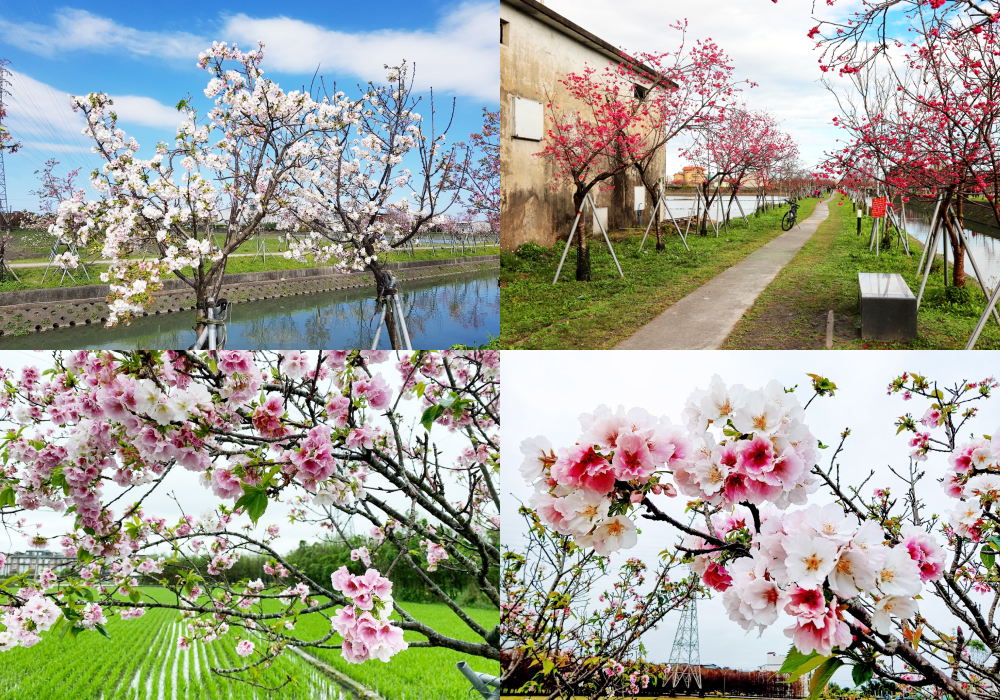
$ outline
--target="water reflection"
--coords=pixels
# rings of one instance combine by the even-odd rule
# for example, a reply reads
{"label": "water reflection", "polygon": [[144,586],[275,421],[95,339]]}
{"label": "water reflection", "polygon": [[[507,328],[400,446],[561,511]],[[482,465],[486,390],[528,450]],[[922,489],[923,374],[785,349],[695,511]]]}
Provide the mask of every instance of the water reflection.
{"label": "water reflection", "polygon": [[[987,287],[994,287],[1000,279],[1000,232],[995,228],[965,220],[964,229],[969,251],[971,251],[980,270],[985,277]],[[905,221],[906,231],[926,245],[930,227],[930,220],[932,212],[907,205]],[[973,266],[966,256],[965,268],[967,276],[974,276]],[[944,240],[938,242],[936,253],[943,254],[944,249]],[[949,245],[949,262],[954,258]]]}
{"label": "water reflection", "polygon": [[[371,348],[379,320],[371,290],[356,289],[258,301],[233,306],[227,327],[228,339],[226,347],[232,349],[323,348]],[[431,280],[400,283],[400,296],[414,349],[443,349],[455,344],[473,345],[488,342],[490,334],[499,335],[499,292],[496,271],[486,271]],[[171,349],[188,347],[194,342],[193,313],[141,317],[125,328],[107,329],[97,326],[66,328],[20,337],[0,336],[0,348],[62,349]],[[382,329],[378,348],[391,349],[388,334]]]}

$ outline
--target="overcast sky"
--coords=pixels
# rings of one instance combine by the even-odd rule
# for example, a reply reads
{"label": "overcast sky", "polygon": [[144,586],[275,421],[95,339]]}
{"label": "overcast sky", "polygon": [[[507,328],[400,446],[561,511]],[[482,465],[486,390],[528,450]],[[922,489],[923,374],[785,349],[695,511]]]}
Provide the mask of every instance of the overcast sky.
{"label": "overcast sky", "polygon": [[[120,126],[143,146],[139,156],[150,159],[159,140],[172,143],[181,119],[174,106],[190,93],[202,115],[212,104],[202,93],[210,75],[196,67],[197,55],[215,41],[236,42],[247,51],[260,40],[266,43],[265,73],[288,90],[308,87],[317,68],[328,84],[357,97],[357,84],[385,79],[384,64],[397,65],[404,59],[417,67],[417,91],[427,96],[428,87],[434,87],[438,120],[449,114],[453,97],[456,101],[456,119],[448,141],[467,140],[469,133],[482,129],[482,107],[497,108],[499,64],[495,24],[499,6],[492,0],[453,2],[442,0],[384,0],[376,5],[364,3],[321,3],[293,0],[276,4],[259,0],[245,0],[237,4],[74,0],[70,2],[0,0],[0,57],[11,61],[7,127],[25,149],[4,156],[9,204],[13,210],[38,208],[36,175],[48,158],[60,160],[59,175],[79,166],[84,176],[100,162],[90,152],[92,144],[79,133],[85,121],[70,109],[67,96],[103,91],[114,97]],[[416,110],[429,120],[427,100]]]}
{"label": "overcast sky", "polygon": [[[169,523],[176,523],[180,515],[177,503],[168,496],[172,493],[176,494],[186,513],[197,517],[207,510],[216,508],[221,500],[200,483],[200,474],[180,468],[173,468],[167,478],[142,505],[146,515],[166,518]],[[328,531],[308,523],[288,523],[289,500],[300,492],[285,492],[285,502],[271,502],[252,534],[261,535],[270,524],[280,525],[281,533],[275,545],[278,552],[286,552],[296,548],[301,540],[312,543],[327,535]],[[13,370],[18,377],[23,367],[34,366],[44,369],[53,366],[52,351],[0,351],[0,368]],[[31,525],[42,524],[41,530],[30,527],[31,533],[39,532],[46,536],[60,535],[72,528],[72,519],[60,514],[44,510],[22,512]],[[446,459],[455,456],[464,446],[462,437],[439,427],[432,429],[432,439],[441,449]],[[30,545],[20,534],[0,528],[0,552],[22,551]],[[404,417],[403,431],[419,419],[422,409],[417,399],[407,398],[400,402],[399,411]],[[390,357],[389,361],[380,365],[373,365],[374,371],[380,371],[395,393],[400,385],[399,375],[395,368],[396,357]],[[104,487],[103,501],[107,502],[122,490],[109,481]],[[356,523],[356,534],[367,534],[371,526],[367,521],[360,521]],[[250,522],[248,516],[244,515],[234,520],[238,527]],[[0,431],[5,432],[11,424],[0,420]],[[116,514],[120,514],[122,509],[118,506],[114,508]],[[59,550],[55,543],[49,550]],[[136,498],[129,498],[126,502],[131,503]]]}
{"label": "overcast sky", "polygon": [[[818,66],[820,53],[806,34],[817,23],[813,14],[813,0],[719,0],[683,3],[657,0],[618,0],[610,12],[607,0],[546,0],[546,5],[613,45],[630,51],[661,52],[675,50],[677,33],[669,28],[670,23],[687,18],[690,40],[711,38],[729,54],[735,67],[735,80],[753,80],[759,87],[743,90],[749,109],[770,111],[798,142],[805,164],[811,167],[819,161],[824,150],[830,149],[838,134],[831,124],[831,118],[837,115],[836,103],[819,81],[822,74]],[[825,19],[844,17],[861,4],[859,0],[837,0],[832,8],[821,0],[815,0],[816,16]],[[674,173],[684,164],[677,154],[679,143],[667,147],[669,173]]]}
{"label": "overcast sky", "polygon": [[[887,396],[886,386],[902,371],[918,372],[945,385],[983,379],[997,373],[997,353],[907,352],[690,351],[640,352],[575,351],[571,352],[504,352],[502,358],[505,383],[505,425],[502,452],[502,541],[516,548],[523,538],[523,523],[517,514],[518,500],[526,503],[532,492],[517,472],[522,459],[518,446],[524,438],[545,434],[556,448],[572,445],[580,434],[578,414],[593,411],[598,405],[640,407],[679,424],[685,399],[695,388],[706,388],[715,372],[729,385],[741,383],[753,390],[776,378],[788,387],[799,384],[798,398],[804,403],[811,396],[809,372],[827,376],[838,385],[836,398],[818,398],[806,412],[806,423],[823,444],[835,444],[844,427],[852,430],[839,460],[846,483],[859,483],[871,468],[877,471],[870,485],[899,485],[887,467],[906,470],[909,460],[905,434],[897,436],[894,421],[907,411],[919,418],[930,404],[918,398],[905,403],[899,394]],[[781,618],[759,639],[728,620],[720,597],[700,603],[701,662],[751,669],[764,664],[767,651],[786,652],[791,642],[783,633],[788,617]],[[626,556],[639,556],[652,565],[658,552],[677,539],[668,526],[642,521],[639,542]],[[934,454],[928,459],[924,495],[931,511],[939,513],[952,507],[935,481],[947,468],[945,455]],[[670,615],[645,641],[651,661],[667,662],[680,613]],[[987,402],[962,436],[993,434],[1000,425],[1000,398]],[[932,620],[942,613],[926,595],[920,610]],[[660,497],[658,503],[680,512],[685,499]],[[832,501],[820,490],[814,502],[824,503]],[[820,451],[824,465],[829,463],[831,449]],[[849,674],[843,671],[836,679],[849,682]]]}

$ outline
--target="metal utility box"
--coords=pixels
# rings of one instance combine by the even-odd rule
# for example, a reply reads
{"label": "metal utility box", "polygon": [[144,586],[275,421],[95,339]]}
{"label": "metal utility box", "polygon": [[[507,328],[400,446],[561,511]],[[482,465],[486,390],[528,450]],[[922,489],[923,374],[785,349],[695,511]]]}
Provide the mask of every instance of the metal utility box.
{"label": "metal utility box", "polygon": [[543,105],[535,101],[518,97],[513,97],[513,118],[514,122],[513,137],[527,140],[542,141],[544,134],[544,122]]}
{"label": "metal utility box", "polygon": [[908,341],[917,339],[917,300],[901,276],[897,274],[881,273],[859,273],[859,299],[861,319],[861,334],[863,339],[893,342]]}

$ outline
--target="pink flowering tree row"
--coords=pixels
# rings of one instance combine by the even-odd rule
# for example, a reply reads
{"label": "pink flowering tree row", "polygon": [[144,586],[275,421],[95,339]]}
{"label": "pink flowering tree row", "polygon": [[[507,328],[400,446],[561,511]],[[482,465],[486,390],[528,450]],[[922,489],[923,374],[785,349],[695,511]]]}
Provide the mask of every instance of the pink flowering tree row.
{"label": "pink flowering tree row", "polygon": [[[150,304],[165,275],[175,275],[193,289],[200,319],[205,317],[209,299],[219,299],[228,256],[257,233],[266,219],[299,234],[285,257],[332,264],[342,271],[366,270],[372,274],[379,299],[392,288],[384,266],[388,252],[408,244],[459,201],[469,174],[469,147],[445,141],[451,122],[437,124],[433,103],[427,106],[433,116],[426,125],[416,109],[421,99],[413,90],[413,69],[408,63],[386,68],[386,81],[359,87],[360,96],[285,90],[263,73],[264,45],[249,51],[216,42],[198,57],[198,66],[210,75],[204,94],[216,103],[203,119],[188,101],[182,99],[175,143],[159,143],[151,159],[139,158],[139,143],[118,127],[113,102],[104,92],[72,97],[71,104],[86,117],[87,131],[105,165],[91,174],[91,184],[102,198],[86,202],[82,190],[62,200],[52,233],[83,245],[95,239],[111,264],[103,280],[111,284],[108,324],[124,321]],[[79,263],[74,255],[63,255],[59,262],[72,268]],[[417,174],[402,165],[407,157],[420,167]]]}
{"label": "pink flowering tree row", "polygon": [[[588,194],[612,187],[614,178],[634,168],[639,172],[646,188],[655,202],[657,181],[651,164],[667,142],[684,131],[696,128],[717,118],[722,108],[737,91],[729,58],[717,44],[709,40],[687,45],[685,22],[671,27],[681,34],[677,49],[671,52],[623,54],[620,62],[613,63],[601,70],[588,66],[580,73],[571,73],[559,79],[569,97],[568,104],[557,104],[552,96],[546,96],[550,124],[544,148],[538,155],[551,163],[554,173],[553,188],[572,187],[574,212],[581,212]],[[588,219],[581,216],[576,278],[580,281],[590,281],[590,268],[587,241]],[[662,239],[658,237],[658,248],[663,249]]]}
{"label": "pink flowering tree row", "polygon": [[700,129],[692,145],[684,153],[686,159],[703,169],[705,177],[700,186],[706,205],[700,225],[702,235],[707,235],[709,211],[717,196],[721,196],[721,183],[729,182],[730,196],[724,212],[725,220],[729,220],[733,203],[744,182],[751,177],[757,181],[758,199],[785,174],[785,165],[797,161],[798,147],[790,135],[782,131],[776,119],[768,113],[748,110],[740,107],[728,107],[718,120]]}
{"label": "pink flowering tree row", "polygon": [[[927,3],[907,2],[896,2],[890,31],[883,24],[877,41],[859,42],[859,34],[871,21],[870,11],[888,12],[890,3],[867,3],[864,10],[843,24],[818,24],[810,33],[825,49],[821,64],[825,72],[835,67],[842,80],[826,77],[827,87],[837,95],[842,114],[833,119],[846,135],[843,145],[827,154],[825,168],[838,177],[850,177],[876,187],[880,194],[901,198],[940,199],[944,209],[953,208],[960,225],[972,197],[983,197],[994,218],[1000,223],[1000,174],[997,143],[1000,106],[997,91],[1000,68],[997,53],[999,30],[995,3],[963,3],[939,0]],[[953,254],[953,283],[957,288],[965,285],[965,244],[951,215],[941,220]]]}
{"label": "pink flowering tree row", "polygon": [[[477,623],[427,573],[444,566],[462,574],[496,607],[500,606],[498,571],[499,358],[496,352],[319,352],[119,353],[81,352],[55,356],[52,370],[4,371],[0,405],[6,425],[0,471],[0,526],[29,536],[33,547],[49,547],[72,559],[68,567],[16,574],[0,584],[0,650],[32,646],[55,628],[102,631],[110,618],[133,619],[154,608],[177,609],[183,616],[182,648],[234,636],[244,666],[216,671],[238,677],[293,647],[338,648],[347,661],[386,660],[409,646],[440,646],[495,660],[501,656],[496,632]],[[314,580],[287,560],[275,544],[279,525],[260,522],[266,512],[284,506],[292,522],[343,535],[348,520],[368,536],[351,554],[363,574],[342,567],[330,580]],[[411,568],[434,596],[463,622],[467,630],[458,636],[416,620],[393,595],[392,568]],[[225,575],[242,556],[263,556],[270,584]],[[306,641],[295,633],[301,615],[322,616],[330,625],[320,638]],[[64,514],[64,532],[38,534],[31,520],[40,511]],[[169,494],[177,507],[150,513],[150,498],[186,478],[189,486]],[[382,546],[397,554],[385,572],[371,567],[373,555]],[[190,501],[199,488],[217,505],[195,515]],[[163,599],[146,592],[139,584],[152,579],[177,596]],[[421,632],[427,641],[406,643],[403,631]]]}
{"label": "pink flowering tree row", "polygon": [[[792,621],[785,631],[793,646],[783,669],[794,678],[812,670],[814,696],[840,667],[849,666],[857,685],[875,677],[966,700],[992,692],[1000,681],[997,665],[969,652],[969,641],[1000,657],[1000,636],[994,622],[1000,596],[996,560],[1000,550],[1000,519],[995,512],[1000,495],[1000,432],[962,444],[960,436],[998,384],[991,378],[942,388],[920,375],[902,374],[889,385],[889,393],[926,404],[919,420],[909,413],[898,419],[898,430],[912,434],[909,470],[892,470],[900,489],[881,483],[882,474],[842,481],[838,458],[851,430],[843,431],[826,467],[820,464],[821,445],[807,424],[805,410],[817,396],[832,395],[837,387],[825,378],[813,375],[814,394],[805,405],[778,380],[758,389],[724,383],[719,377],[689,397],[678,425],[638,408],[612,410],[604,406],[580,416],[581,433],[574,445],[555,449],[543,436],[523,441],[523,475],[535,488],[530,504],[543,527],[570,539],[580,549],[604,556],[636,546],[641,519],[669,524],[679,537],[663,554],[665,563],[682,556],[705,590],[720,593],[730,620],[748,631],[765,630],[786,613]],[[955,503],[951,512],[939,516],[924,503],[929,489],[942,488]],[[931,451],[950,454],[948,471],[929,473],[921,466]],[[924,617],[921,608],[929,598],[944,605],[953,620]],[[680,494],[687,499],[686,511],[696,518],[676,517],[667,500]],[[625,662],[619,687],[628,688],[630,668]],[[607,667],[628,659],[600,658],[593,662]]]}

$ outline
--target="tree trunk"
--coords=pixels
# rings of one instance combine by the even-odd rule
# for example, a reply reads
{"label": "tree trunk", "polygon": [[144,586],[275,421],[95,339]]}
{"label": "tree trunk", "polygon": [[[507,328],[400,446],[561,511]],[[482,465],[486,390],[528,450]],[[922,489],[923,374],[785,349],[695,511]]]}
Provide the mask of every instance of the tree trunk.
{"label": "tree trunk", "polygon": [[708,224],[711,201],[709,197],[710,187],[710,183],[706,181],[702,186],[703,192],[703,198],[705,205],[704,214],[701,221],[700,234],[702,236],[708,236]]}
{"label": "tree trunk", "polygon": [[395,350],[405,349],[405,344],[401,343],[399,333],[399,329],[394,314],[394,306],[386,300],[385,302],[388,306],[385,318],[386,328],[392,349]]}
{"label": "tree trunk", "polygon": [[[577,192],[574,196],[574,202],[577,212],[581,212],[580,220],[578,225],[577,236],[578,247],[577,252],[577,260],[576,277],[577,281],[584,281],[588,282],[591,280],[590,251],[588,245],[588,232],[589,228],[584,206],[585,198],[585,193]],[[597,215],[595,210],[593,216]]]}
{"label": "tree trunk", "polygon": [[195,334],[195,342],[200,337],[206,326],[204,322],[207,317],[207,297],[208,299],[207,285],[202,283],[195,289],[196,299],[196,324],[194,328]]}
{"label": "tree trunk", "polygon": [[952,284],[956,287],[965,287],[964,257],[965,248],[961,243],[952,218],[947,215],[947,209],[944,216],[944,222],[950,245],[952,254]]}
{"label": "tree trunk", "polygon": [[[386,296],[390,291],[394,291],[390,281],[390,276],[377,258],[368,264],[368,268],[372,273],[376,283],[377,300],[380,300],[387,305],[385,320],[386,328],[392,349],[401,349],[393,307]],[[374,253],[373,247],[370,253]]]}

